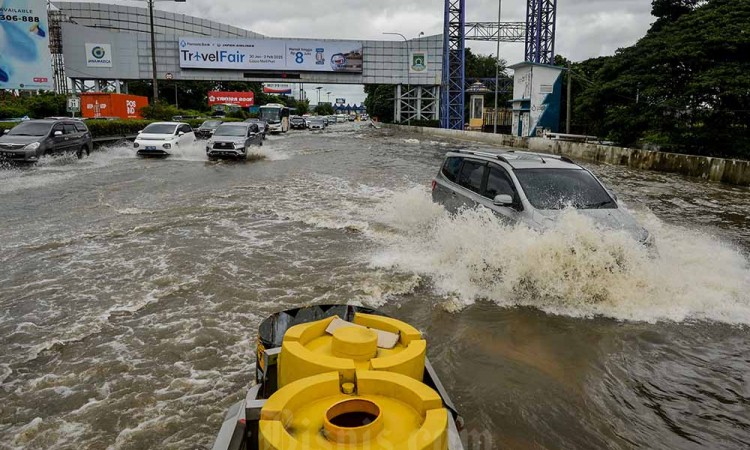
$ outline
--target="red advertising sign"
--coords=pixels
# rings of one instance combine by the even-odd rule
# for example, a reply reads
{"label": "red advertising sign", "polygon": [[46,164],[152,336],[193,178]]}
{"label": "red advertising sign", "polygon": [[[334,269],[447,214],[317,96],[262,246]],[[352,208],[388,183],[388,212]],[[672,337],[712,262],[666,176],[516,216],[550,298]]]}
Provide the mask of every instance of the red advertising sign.
{"label": "red advertising sign", "polygon": [[213,91],[208,91],[208,102],[209,106],[217,104],[235,104],[241,107],[248,107],[254,105],[254,94],[252,91],[248,92],[235,92]]}

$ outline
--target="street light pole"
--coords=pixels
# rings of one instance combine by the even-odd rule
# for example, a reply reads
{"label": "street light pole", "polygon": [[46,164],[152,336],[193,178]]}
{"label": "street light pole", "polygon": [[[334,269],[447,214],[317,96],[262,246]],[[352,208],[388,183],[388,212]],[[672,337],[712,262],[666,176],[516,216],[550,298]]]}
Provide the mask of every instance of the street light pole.
{"label": "street light pole", "polygon": [[[408,101],[409,97],[410,83],[410,60],[409,62],[410,55],[409,42],[407,38],[403,34],[396,32],[383,32],[384,35],[397,35],[401,37],[406,43],[406,47],[407,57],[406,56],[407,70],[406,72],[407,76],[407,88],[406,92],[408,104],[411,105],[411,101]],[[410,125],[410,116],[407,116],[407,125]],[[399,98],[398,101],[402,101]]]}
{"label": "street light pole", "polygon": [[323,87],[321,86],[315,88],[317,91],[318,95],[318,99],[317,103],[319,106],[320,102],[320,94]]}
{"label": "street light pole", "polygon": [[[159,0],[146,0],[149,8],[150,24],[151,55],[152,69],[153,100],[155,104],[158,100],[158,83],[157,76],[156,55],[155,42],[154,19],[154,3]],[[173,0],[171,1],[183,3],[187,1],[186,0]]]}

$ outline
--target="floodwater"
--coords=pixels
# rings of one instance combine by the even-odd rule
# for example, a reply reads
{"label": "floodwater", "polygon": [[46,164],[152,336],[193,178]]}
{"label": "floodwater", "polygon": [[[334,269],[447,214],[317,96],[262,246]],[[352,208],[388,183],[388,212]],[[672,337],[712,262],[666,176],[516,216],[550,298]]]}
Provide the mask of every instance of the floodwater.
{"label": "floodwater", "polygon": [[658,255],[650,254],[621,234],[599,231],[575,212],[566,214],[559,227],[541,235],[522,228],[507,228],[481,210],[450,216],[431,202],[428,187],[446,149],[476,146],[345,124],[318,133],[296,132],[268,138],[260,161],[241,163],[208,163],[199,145],[167,160],[137,160],[128,147],[102,149],[87,159],[47,158],[37,166],[0,168],[0,449],[77,449],[210,448],[228,406],[242,397],[253,376],[255,331],[262,318],[277,310],[316,303],[357,303],[377,307],[420,328],[426,334],[430,358],[465,419],[464,441],[467,448],[552,449],[736,449],[750,446],[750,191],[676,176],[598,165],[590,166],[657,238]]}

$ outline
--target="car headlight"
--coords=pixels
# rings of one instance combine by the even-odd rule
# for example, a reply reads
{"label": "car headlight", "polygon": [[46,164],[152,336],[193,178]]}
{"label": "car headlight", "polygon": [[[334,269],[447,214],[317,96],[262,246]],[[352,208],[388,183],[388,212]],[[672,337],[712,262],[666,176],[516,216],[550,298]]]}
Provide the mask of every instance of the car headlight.
{"label": "car headlight", "polygon": [[171,143],[165,143],[164,145],[163,143],[163,148],[166,149],[171,149],[172,146]]}
{"label": "car headlight", "polygon": [[140,144],[138,142],[134,142],[133,147],[135,148],[139,148]]}
{"label": "car headlight", "polygon": [[40,143],[39,142],[35,142],[30,144],[29,144],[24,147],[24,150],[35,150],[39,148],[40,147]]}

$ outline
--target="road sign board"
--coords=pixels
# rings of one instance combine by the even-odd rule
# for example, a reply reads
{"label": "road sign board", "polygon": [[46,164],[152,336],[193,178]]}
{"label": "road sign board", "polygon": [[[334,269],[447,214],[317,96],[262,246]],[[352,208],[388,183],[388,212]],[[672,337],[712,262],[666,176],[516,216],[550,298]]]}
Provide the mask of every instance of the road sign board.
{"label": "road sign board", "polygon": [[80,112],[81,105],[81,101],[79,97],[69,97],[67,100],[67,111],[72,113],[75,112]]}

